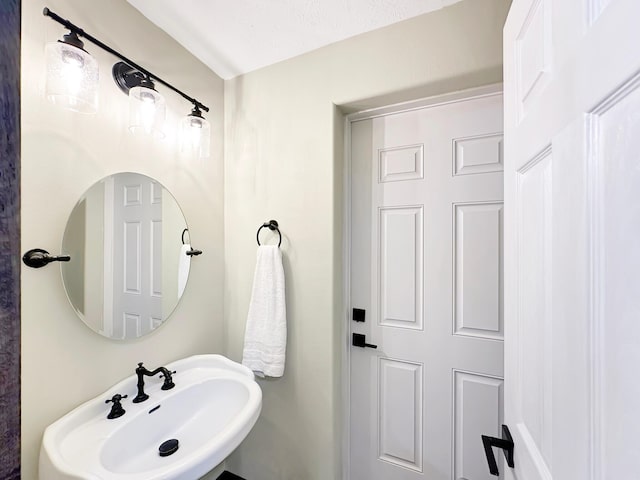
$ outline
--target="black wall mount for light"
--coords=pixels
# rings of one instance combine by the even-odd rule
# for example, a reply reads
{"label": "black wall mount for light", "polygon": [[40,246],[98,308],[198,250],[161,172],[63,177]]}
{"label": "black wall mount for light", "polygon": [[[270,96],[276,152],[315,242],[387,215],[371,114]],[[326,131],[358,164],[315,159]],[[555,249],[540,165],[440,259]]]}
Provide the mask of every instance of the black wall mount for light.
{"label": "black wall mount for light", "polygon": [[124,62],[116,62],[112,68],[112,75],[116,84],[124,94],[128,94],[130,89],[137,86],[143,86],[154,89],[156,88],[152,80],[139,71]]}
{"label": "black wall mount for light", "polygon": [[[128,93],[129,89],[135,86],[145,86],[153,88],[153,81],[157,82],[172,90],[194,105],[198,110],[202,110],[208,112],[209,108],[196,99],[188,95],[163,79],[99,40],[76,25],[53,12],[49,8],[45,7],[43,11],[43,15],[48,17],[62,25],[71,32],[65,36],[64,42],[77,46],[78,42],[82,44],[78,37],[83,38],[120,59],[122,61],[115,64],[112,70],[112,74],[117,85],[123,92]],[[67,41],[68,36],[74,43]]]}

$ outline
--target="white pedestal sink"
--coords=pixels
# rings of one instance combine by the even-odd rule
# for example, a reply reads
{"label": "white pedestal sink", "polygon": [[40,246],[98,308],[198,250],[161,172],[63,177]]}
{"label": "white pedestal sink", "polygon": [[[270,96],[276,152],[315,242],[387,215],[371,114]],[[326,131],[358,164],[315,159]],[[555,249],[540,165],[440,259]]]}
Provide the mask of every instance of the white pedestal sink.
{"label": "white pedestal sink", "polygon": [[[145,377],[145,390],[150,398],[142,403],[131,403],[137,392],[135,375],[124,380],[101,395],[83,404],[52,424],[45,431],[40,454],[39,475],[40,480],[197,480],[224,460],[243,440],[256,422],[261,409],[262,393],[249,369],[220,355],[197,355],[164,366],[177,372],[173,377],[176,386],[172,390],[161,391],[163,380],[156,377]],[[117,393],[129,396],[121,402],[127,413],[117,419],[106,419],[111,407],[104,402]],[[159,445],[170,439],[178,439],[178,449],[169,456],[159,456]]]}

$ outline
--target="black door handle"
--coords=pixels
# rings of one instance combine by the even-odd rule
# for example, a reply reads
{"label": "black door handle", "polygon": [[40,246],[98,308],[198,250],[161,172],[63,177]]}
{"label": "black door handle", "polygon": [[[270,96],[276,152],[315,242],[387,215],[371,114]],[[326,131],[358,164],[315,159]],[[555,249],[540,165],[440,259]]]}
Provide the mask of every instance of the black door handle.
{"label": "black door handle", "polygon": [[514,467],[514,443],[508,427],[506,425],[502,425],[502,438],[491,437],[483,435],[481,435],[490,473],[498,477],[499,473],[495,457],[493,452],[492,447],[497,447],[503,450],[508,466],[512,468]]}
{"label": "black door handle", "polygon": [[355,346],[365,348],[365,347],[377,349],[377,345],[366,343],[366,338],[364,334],[360,334],[354,333],[352,335],[352,345]]}

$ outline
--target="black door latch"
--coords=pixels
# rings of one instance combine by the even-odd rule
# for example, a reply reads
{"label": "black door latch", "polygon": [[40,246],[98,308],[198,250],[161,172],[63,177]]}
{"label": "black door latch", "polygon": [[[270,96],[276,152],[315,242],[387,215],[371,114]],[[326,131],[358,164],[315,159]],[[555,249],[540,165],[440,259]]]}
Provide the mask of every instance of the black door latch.
{"label": "black door latch", "polygon": [[512,468],[514,467],[514,443],[508,427],[506,425],[502,425],[502,438],[491,437],[483,435],[481,436],[490,472],[492,475],[499,476],[499,471],[497,466],[496,459],[493,452],[492,447],[497,447],[503,450],[506,460],[508,466]]}

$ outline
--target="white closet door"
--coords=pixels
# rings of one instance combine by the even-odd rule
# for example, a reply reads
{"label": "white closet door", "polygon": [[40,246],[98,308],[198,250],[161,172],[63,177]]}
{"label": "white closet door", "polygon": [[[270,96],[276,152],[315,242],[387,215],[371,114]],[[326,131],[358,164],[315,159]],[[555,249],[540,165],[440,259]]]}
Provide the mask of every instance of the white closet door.
{"label": "white closet door", "polygon": [[366,341],[378,348],[351,347],[350,480],[413,480],[490,479],[481,440],[481,434],[497,435],[502,421],[503,375],[502,232],[503,221],[502,96],[497,93],[442,103],[411,111],[385,115],[352,123],[352,180],[351,307],[364,310],[364,322],[351,321],[351,334],[366,336]]}

